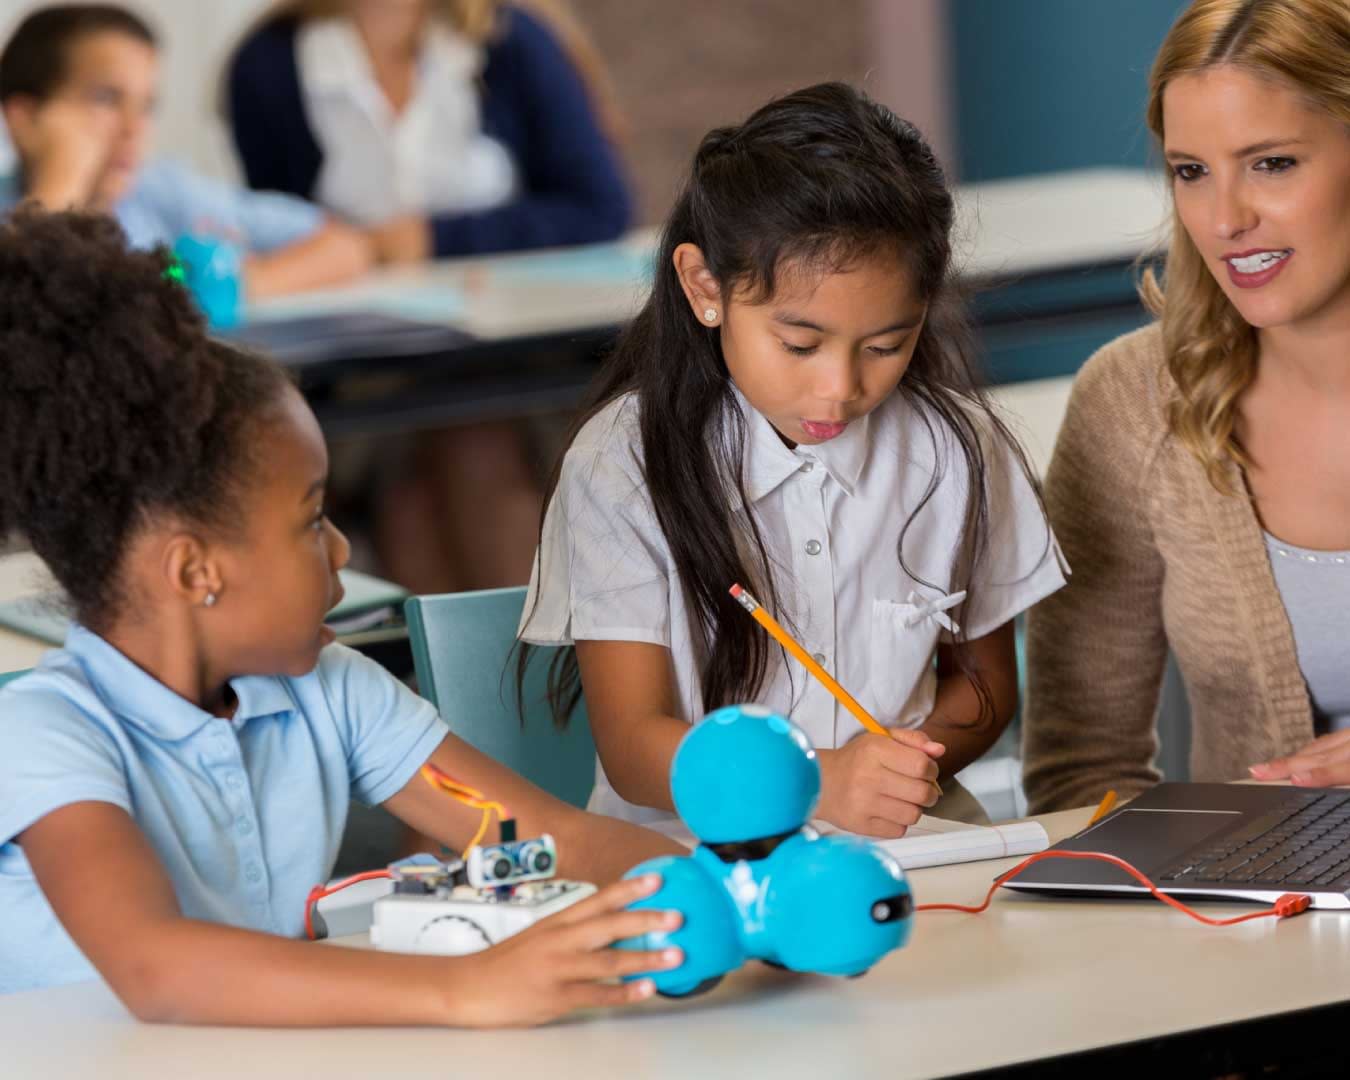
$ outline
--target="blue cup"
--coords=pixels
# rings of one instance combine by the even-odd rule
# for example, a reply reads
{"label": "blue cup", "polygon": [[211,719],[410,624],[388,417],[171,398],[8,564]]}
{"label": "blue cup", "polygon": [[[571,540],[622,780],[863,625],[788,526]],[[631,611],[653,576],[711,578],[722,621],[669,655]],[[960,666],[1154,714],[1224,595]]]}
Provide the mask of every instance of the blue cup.
{"label": "blue cup", "polygon": [[219,330],[229,329],[239,324],[241,304],[242,255],[238,246],[215,237],[193,234],[178,237],[173,250],[183,269],[184,283],[204,314],[211,329]]}

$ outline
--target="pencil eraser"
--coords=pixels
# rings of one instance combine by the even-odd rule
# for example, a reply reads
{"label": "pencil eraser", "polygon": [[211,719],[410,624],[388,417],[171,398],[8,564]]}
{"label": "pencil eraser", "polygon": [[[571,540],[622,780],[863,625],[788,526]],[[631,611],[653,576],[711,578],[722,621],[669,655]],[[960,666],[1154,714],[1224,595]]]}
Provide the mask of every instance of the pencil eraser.
{"label": "pencil eraser", "polygon": [[728,592],[735,598],[739,598],[743,591],[742,587],[738,584],[733,584]]}

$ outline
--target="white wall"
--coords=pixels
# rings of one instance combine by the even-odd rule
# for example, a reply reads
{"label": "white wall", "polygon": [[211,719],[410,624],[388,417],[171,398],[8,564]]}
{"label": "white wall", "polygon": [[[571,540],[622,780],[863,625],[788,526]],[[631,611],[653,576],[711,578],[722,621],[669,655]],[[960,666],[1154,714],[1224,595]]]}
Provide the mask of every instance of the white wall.
{"label": "white wall", "polygon": [[[158,33],[163,47],[157,150],[214,175],[233,177],[238,175],[227,135],[217,112],[216,101],[221,65],[246,24],[269,5],[269,0],[122,0],[126,6],[146,18]],[[0,0],[0,40],[7,40],[17,22],[29,12],[45,5],[37,0]],[[8,164],[9,146],[0,144],[0,169]]]}

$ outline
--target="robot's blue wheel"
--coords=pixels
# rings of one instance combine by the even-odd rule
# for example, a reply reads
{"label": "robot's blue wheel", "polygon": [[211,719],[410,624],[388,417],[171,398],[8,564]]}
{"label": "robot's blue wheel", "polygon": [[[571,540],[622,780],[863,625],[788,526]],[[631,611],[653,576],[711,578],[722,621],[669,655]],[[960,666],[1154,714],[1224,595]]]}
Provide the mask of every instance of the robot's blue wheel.
{"label": "robot's blue wheel", "polygon": [[660,996],[675,999],[694,997],[708,992],[715,988],[722,980],[723,976],[719,975],[705,979],[686,990],[674,989],[663,989],[657,991]]}

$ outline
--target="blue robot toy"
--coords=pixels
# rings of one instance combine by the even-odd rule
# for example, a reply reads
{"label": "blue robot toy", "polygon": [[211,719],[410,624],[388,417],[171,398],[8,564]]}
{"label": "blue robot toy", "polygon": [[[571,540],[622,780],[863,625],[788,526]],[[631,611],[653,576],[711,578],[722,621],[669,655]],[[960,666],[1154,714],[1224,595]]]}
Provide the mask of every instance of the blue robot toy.
{"label": "blue robot toy", "polygon": [[689,857],[661,857],[632,868],[627,877],[653,872],[663,876],[661,889],[631,907],[681,911],[685,921],[676,931],[651,933],[619,943],[619,947],[638,949],[682,948],[685,958],[680,968],[648,976],[664,996],[679,997],[705,992],[750,958],[800,972],[856,977],[908,940],[913,901],[900,865],[879,847],[855,837],[820,836],[807,825],[820,793],[820,767],[808,737],[787,719],[757,705],[724,707],[708,716],[683,738],[671,765],[671,792],[679,815],[701,843]]}

